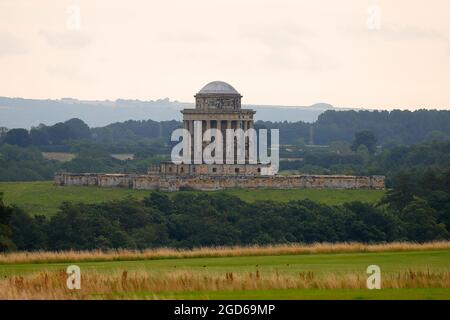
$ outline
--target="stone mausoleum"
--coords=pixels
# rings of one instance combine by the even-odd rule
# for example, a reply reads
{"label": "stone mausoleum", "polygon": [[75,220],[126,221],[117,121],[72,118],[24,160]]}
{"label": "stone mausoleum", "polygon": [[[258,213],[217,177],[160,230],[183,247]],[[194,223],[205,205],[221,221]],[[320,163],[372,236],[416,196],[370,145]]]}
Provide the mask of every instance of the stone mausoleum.
{"label": "stone mausoleum", "polygon": [[[260,163],[249,163],[249,144],[248,137],[245,138],[245,163],[238,164],[235,160],[232,164],[225,164],[226,129],[241,129],[245,131],[253,127],[254,110],[241,108],[241,94],[230,85],[221,81],[214,81],[203,87],[195,96],[195,109],[182,109],[183,119],[183,127],[189,131],[194,142],[194,121],[201,121],[203,134],[207,129],[214,128],[220,130],[224,138],[223,164],[207,164],[203,161],[197,164],[193,162],[176,164],[171,162],[164,162],[157,166],[152,166],[145,175],[136,174],[68,173],[59,173],[55,175],[54,182],[58,185],[79,185],[109,187],[119,187],[139,189],[156,189],[164,191],[176,191],[181,189],[212,190],[231,188],[277,188],[281,189],[302,188],[381,189],[385,187],[384,176],[313,175],[292,175],[288,176],[274,175],[265,175],[267,166]],[[234,155],[236,160],[237,146],[234,144]],[[207,145],[203,141],[202,148]]]}
{"label": "stone mausoleum", "polygon": [[[190,132],[191,140],[194,141],[194,121],[201,121],[202,126],[202,135],[209,129],[217,129],[222,132],[223,140],[223,159],[222,164],[207,165],[203,160],[201,164],[194,164],[194,145],[191,146],[191,152],[192,158],[190,164],[175,164],[171,162],[167,162],[149,169],[149,173],[157,173],[183,175],[260,175],[263,167],[269,167],[258,163],[250,164],[249,157],[249,141],[247,136],[245,139],[245,163],[241,164],[237,164],[237,142],[233,140],[235,160],[233,164],[226,164],[226,145],[228,142],[226,138],[226,129],[242,129],[244,132],[254,127],[253,118],[255,111],[251,109],[241,109],[241,102],[242,95],[238,92],[229,84],[221,81],[214,81],[203,87],[195,96],[195,109],[182,109],[183,119],[183,127]],[[203,142],[203,150],[208,143]]]}

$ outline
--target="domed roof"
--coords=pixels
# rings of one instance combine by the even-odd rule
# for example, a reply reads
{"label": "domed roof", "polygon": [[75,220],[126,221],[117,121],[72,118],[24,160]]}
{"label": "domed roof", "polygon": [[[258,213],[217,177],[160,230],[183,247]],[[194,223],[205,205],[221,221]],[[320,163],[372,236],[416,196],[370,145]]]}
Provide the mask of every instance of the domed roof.
{"label": "domed roof", "polygon": [[225,82],[221,81],[213,81],[204,86],[199,92],[199,94],[239,94],[231,85]]}

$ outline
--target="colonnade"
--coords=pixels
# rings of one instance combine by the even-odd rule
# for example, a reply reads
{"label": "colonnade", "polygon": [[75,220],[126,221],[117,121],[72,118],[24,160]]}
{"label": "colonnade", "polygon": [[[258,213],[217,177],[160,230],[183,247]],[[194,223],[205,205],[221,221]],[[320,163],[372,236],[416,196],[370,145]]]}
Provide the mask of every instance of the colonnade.
{"label": "colonnade", "polygon": [[[197,119],[199,120],[183,120],[184,129],[188,130],[191,135],[191,141],[194,142],[194,121],[202,121],[202,134],[204,134],[206,130],[211,129],[216,129],[221,130],[223,138],[223,163],[225,163],[226,157],[226,129],[241,129],[245,132],[250,129],[254,128],[253,120],[243,119],[236,120],[236,119],[215,120],[213,119],[203,120]],[[250,138],[246,137],[245,142],[245,155],[246,163],[248,163],[249,155],[249,139]],[[235,141],[234,146],[234,158],[236,164],[237,158],[237,145]],[[203,142],[203,149],[209,143]],[[193,159],[193,151],[192,153],[192,161]],[[192,152],[193,150],[193,144],[192,146]]]}

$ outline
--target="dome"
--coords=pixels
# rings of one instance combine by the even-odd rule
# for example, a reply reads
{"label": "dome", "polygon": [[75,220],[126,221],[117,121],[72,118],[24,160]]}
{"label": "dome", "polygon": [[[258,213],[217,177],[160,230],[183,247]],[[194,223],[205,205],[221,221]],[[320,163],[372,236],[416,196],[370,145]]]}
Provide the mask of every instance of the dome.
{"label": "dome", "polygon": [[199,92],[199,94],[239,94],[231,85],[225,82],[221,81],[213,81],[204,86]]}

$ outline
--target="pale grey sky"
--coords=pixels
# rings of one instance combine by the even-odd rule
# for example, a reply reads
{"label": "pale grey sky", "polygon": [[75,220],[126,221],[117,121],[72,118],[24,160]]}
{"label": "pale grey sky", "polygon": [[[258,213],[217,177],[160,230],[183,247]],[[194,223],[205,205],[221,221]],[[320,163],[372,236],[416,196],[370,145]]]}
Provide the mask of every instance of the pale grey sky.
{"label": "pale grey sky", "polygon": [[[327,102],[339,107],[392,108],[450,108],[450,1],[446,0],[309,0],[105,0],[0,0],[0,96],[17,96],[29,98],[49,98],[72,97],[82,99],[110,99],[123,98],[148,100],[169,97],[176,100],[190,102],[197,91],[205,84],[214,80],[227,81],[244,95],[244,104],[308,105],[318,102]],[[77,9],[80,13],[80,28],[77,27]]]}

